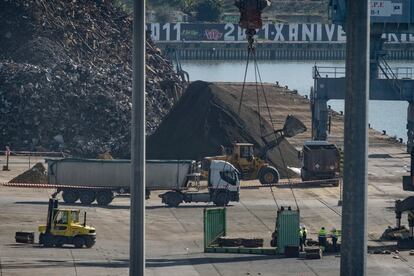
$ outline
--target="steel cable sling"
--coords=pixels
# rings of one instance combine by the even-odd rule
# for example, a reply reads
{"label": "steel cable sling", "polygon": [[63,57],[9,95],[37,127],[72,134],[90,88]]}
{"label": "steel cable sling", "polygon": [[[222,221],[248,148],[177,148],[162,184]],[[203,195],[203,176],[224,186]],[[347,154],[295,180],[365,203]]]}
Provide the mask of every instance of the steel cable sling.
{"label": "steel cable sling", "polygon": [[[257,109],[259,124],[259,128],[261,137],[263,137],[263,130],[261,114],[260,105],[259,86],[259,82],[265,103],[273,133],[275,141],[277,141],[277,137],[275,131],[275,127],[274,123],[272,119],[271,113],[267,97],[264,90],[264,86],[262,80],[259,67],[257,62],[257,58],[255,48],[253,44],[254,40],[249,39],[248,52],[245,70],[242,87],[241,96],[239,102],[238,112],[238,116],[240,116],[242,103],[243,101],[246,83],[247,73],[251,55],[253,57],[255,76],[255,87],[256,93]],[[291,180],[289,173],[287,174],[289,186],[296,205],[297,209],[299,209],[298,203],[292,187]],[[279,146],[277,146],[279,153],[281,157],[283,166],[287,168],[285,159],[282,151]],[[278,204],[273,190],[273,186],[269,186],[272,196],[277,207],[279,210],[279,206]]]}

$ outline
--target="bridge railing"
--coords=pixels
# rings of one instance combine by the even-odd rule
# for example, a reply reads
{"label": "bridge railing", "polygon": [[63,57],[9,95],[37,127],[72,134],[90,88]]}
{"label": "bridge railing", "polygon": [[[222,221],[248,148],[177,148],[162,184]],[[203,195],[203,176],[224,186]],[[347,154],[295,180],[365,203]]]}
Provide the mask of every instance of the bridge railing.
{"label": "bridge railing", "polygon": [[336,67],[318,66],[314,66],[313,69],[313,77],[314,79],[323,78],[338,78],[345,77],[345,67]]}
{"label": "bridge railing", "polygon": [[[414,68],[412,67],[393,67],[392,69],[393,75],[397,77],[397,79],[413,79],[414,77]],[[379,78],[382,79],[387,79],[387,75],[385,74],[380,70],[379,74]]]}
{"label": "bridge railing", "polygon": [[[346,73],[345,67],[336,67],[318,66],[314,66],[312,73],[314,79],[325,78],[340,78],[345,77],[345,71]],[[414,67],[395,67],[387,69],[392,71],[383,73],[385,72],[379,70],[378,78],[383,79],[389,79],[390,73],[398,79],[414,79]]]}

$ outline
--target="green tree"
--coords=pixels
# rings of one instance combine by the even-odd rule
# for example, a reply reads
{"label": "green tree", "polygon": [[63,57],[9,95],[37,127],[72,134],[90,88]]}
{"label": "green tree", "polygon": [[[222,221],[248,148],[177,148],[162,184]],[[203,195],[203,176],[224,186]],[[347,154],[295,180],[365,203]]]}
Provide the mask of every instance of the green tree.
{"label": "green tree", "polygon": [[223,1],[221,0],[199,0],[197,4],[195,6],[196,18],[198,21],[217,22],[218,22],[222,13],[223,9]]}
{"label": "green tree", "polygon": [[196,3],[196,1],[194,0],[181,0],[180,3],[181,10],[185,13],[189,14],[194,11]]}

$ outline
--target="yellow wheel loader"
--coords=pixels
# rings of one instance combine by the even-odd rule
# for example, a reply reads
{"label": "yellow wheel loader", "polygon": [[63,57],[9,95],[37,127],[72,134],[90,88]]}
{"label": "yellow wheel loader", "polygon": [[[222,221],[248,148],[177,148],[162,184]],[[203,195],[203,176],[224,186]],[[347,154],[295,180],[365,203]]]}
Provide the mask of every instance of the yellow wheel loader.
{"label": "yellow wheel loader", "polygon": [[248,180],[259,179],[261,184],[265,184],[278,183],[280,176],[278,170],[267,162],[266,161],[268,152],[279,145],[285,137],[289,137],[288,138],[304,132],[307,130],[305,125],[298,119],[292,115],[288,115],[283,128],[261,137],[261,138],[265,146],[260,149],[259,157],[254,155],[254,145],[250,143],[234,143],[231,148],[222,147],[222,155],[209,157],[205,157],[202,162],[202,170],[207,171],[212,160],[221,160],[229,162],[238,169],[243,180]]}

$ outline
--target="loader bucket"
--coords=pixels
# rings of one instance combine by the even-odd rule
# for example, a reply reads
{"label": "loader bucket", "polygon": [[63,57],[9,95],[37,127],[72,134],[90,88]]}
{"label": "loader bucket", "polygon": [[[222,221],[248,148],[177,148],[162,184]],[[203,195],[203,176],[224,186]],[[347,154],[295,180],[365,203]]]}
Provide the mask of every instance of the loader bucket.
{"label": "loader bucket", "polygon": [[306,127],[299,119],[292,115],[288,115],[285,121],[284,127],[283,128],[284,136],[288,138],[293,137],[297,135],[306,131],[307,129]]}

